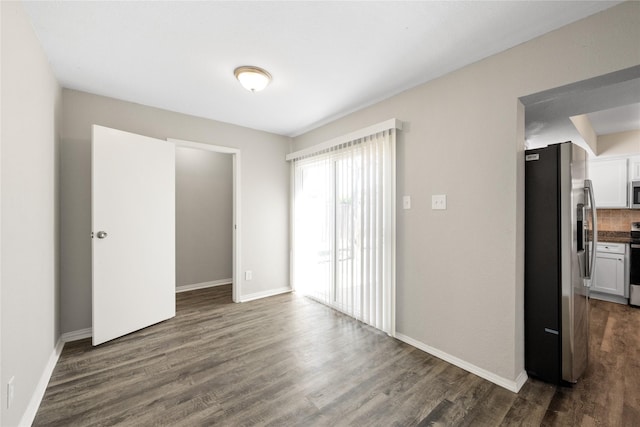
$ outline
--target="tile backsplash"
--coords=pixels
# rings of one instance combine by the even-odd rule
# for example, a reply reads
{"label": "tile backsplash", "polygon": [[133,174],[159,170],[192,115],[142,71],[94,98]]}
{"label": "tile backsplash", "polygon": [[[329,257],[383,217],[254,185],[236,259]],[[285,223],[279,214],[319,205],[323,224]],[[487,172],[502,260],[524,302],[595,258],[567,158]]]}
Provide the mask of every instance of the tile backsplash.
{"label": "tile backsplash", "polygon": [[598,229],[604,231],[622,231],[626,232],[630,231],[631,223],[634,222],[640,222],[640,209],[597,209],[598,221]]}

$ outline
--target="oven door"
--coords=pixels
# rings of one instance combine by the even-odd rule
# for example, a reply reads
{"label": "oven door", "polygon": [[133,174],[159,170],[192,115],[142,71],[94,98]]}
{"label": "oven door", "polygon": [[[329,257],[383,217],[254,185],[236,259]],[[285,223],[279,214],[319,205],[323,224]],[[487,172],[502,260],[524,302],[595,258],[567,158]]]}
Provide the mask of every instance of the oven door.
{"label": "oven door", "polygon": [[629,296],[629,303],[631,306],[640,307],[640,242],[631,242],[630,261],[630,273]]}
{"label": "oven door", "polygon": [[633,284],[640,285],[640,243],[631,243],[630,262],[630,283]]}

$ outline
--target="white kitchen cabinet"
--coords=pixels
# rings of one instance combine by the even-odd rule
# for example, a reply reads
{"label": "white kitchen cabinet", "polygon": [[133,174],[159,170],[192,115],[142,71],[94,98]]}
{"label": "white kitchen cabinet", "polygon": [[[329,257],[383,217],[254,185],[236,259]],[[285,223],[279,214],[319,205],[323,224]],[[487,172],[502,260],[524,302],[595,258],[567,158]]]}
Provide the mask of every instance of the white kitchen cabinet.
{"label": "white kitchen cabinet", "polygon": [[597,292],[624,297],[626,297],[626,287],[627,283],[626,270],[626,245],[619,243],[610,243],[602,242],[597,244],[595,280],[592,284],[591,290]]}
{"label": "white kitchen cabinet", "polygon": [[640,157],[636,156],[629,158],[629,180],[633,181],[634,180],[640,180]]}
{"label": "white kitchen cabinet", "polygon": [[597,208],[624,208],[628,207],[628,186],[627,159],[608,159],[606,160],[594,160],[589,162],[588,176],[592,180]]}

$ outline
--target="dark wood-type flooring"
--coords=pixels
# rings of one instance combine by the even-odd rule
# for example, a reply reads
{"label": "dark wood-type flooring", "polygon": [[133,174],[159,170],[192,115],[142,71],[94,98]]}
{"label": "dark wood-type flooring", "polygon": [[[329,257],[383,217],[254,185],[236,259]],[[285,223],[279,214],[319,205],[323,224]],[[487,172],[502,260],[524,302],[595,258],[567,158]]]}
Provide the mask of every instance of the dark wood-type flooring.
{"label": "dark wood-type flooring", "polygon": [[34,423],[38,426],[85,426],[108,425],[139,426],[243,426],[262,425],[285,426],[394,426],[461,425],[480,426],[517,425],[580,425],[627,426],[640,425],[640,309],[592,300],[591,366],[582,381],[572,388],[555,387],[530,379],[518,395],[502,388],[307,299],[289,294],[241,304],[232,304],[230,285],[177,294],[177,317],[94,348],[88,339],[67,344],[55,369]]}

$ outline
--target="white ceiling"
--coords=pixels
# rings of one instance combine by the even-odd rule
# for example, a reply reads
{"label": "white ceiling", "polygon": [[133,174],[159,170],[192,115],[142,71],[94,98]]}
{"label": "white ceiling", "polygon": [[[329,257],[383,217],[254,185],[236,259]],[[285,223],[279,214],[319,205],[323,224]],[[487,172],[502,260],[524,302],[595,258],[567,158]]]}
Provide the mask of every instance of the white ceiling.
{"label": "white ceiling", "polygon": [[[486,1],[288,2],[189,2],[181,1],[149,2],[85,2],[36,1],[23,3],[58,79],[65,87],[290,136],[294,136],[380,100],[619,3],[615,1]],[[273,83],[262,92],[253,94],[242,88],[233,76],[233,70],[239,65],[254,65],[267,69],[273,76]]]}
{"label": "white ceiling", "polygon": [[640,130],[640,103],[636,103],[587,114],[590,123],[595,132],[599,136],[619,132],[635,130]]}
{"label": "white ceiling", "polygon": [[640,65],[629,68],[522,97],[520,99],[525,106],[525,129],[526,147],[536,148],[559,142],[570,140],[583,146],[590,154],[594,155],[570,118],[585,115],[597,136],[631,130],[640,130]]}

